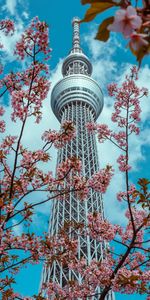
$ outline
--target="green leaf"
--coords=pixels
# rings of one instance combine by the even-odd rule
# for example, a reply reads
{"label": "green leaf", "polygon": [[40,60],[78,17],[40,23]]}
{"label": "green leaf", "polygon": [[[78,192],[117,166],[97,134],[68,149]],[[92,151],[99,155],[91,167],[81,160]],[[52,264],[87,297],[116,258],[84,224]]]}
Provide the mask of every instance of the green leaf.
{"label": "green leaf", "polygon": [[79,21],[82,22],[88,22],[92,20],[96,17],[96,15],[114,6],[115,6],[115,4],[111,2],[107,1],[102,1],[104,2],[98,2],[91,4],[91,6],[87,11],[83,20]]}
{"label": "green leaf", "polygon": [[150,181],[146,178],[139,178],[138,183],[139,185],[144,186],[150,184]]}
{"label": "green leaf", "polygon": [[113,23],[114,17],[110,17],[106,19],[100,24],[100,25],[97,33],[95,39],[106,42],[108,40],[110,33],[111,32],[107,29],[108,25]]}
{"label": "green leaf", "polygon": [[139,64],[139,68],[141,66],[142,60],[146,54],[148,54],[150,51],[150,47],[149,43],[146,47],[145,45],[138,50],[134,50],[131,45],[131,43],[129,43],[129,47],[131,51],[133,54],[134,55],[135,55]]}

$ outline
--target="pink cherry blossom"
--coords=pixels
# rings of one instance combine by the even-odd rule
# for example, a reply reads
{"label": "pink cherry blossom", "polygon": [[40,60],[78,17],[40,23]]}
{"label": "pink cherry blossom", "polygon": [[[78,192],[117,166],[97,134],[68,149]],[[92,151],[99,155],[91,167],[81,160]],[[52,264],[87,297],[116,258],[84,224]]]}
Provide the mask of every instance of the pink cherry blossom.
{"label": "pink cherry blossom", "polygon": [[120,155],[118,159],[117,160],[117,161],[119,165],[119,170],[123,172],[129,171],[131,168],[131,167],[132,166],[128,165],[127,160],[125,155]]}
{"label": "pink cherry blossom", "polygon": [[[5,132],[5,121],[4,120],[0,120],[0,131],[1,133]],[[3,116],[5,111],[3,107],[1,105],[0,107],[0,117]]]}
{"label": "pink cherry blossom", "polygon": [[131,184],[128,191],[124,192],[122,191],[117,193],[117,197],[118,201],[122,201],[123,200],[127,201],[127,196],[129,196],[129,199],[130,203],[134,203],[136,198],[136,197],[135,193],[136,189],[135,185]]}
{"label": "pink cherry blossom", "polygon": [[75,188],[75,194],[77,198],[81,200],[85,200],[87,197],[89,193],[88,183],[86,179],[84,177],[78,176],[73,176],[73,178],[71,184],[71,188],[72,186],[74,190]]}
{"label": "pink cherry blossom", "polygon": [[109,241],[113,240],[115,236],[118,229],[117,226],[111,224],[106,220],[104,220],[100,214],[96,213],[92,214],[89,214],[88,217],[88,224],[89,234],[92,238],[102,242],[103,241]]}
{"label": "pink cherry blossom", "polygon": [[127,9],[121,9],[117,11],[115,17],[114,22],[110,25],[108,27],[109,30],[112,31],[118,32],[122,32],[125,37],[127,38],[132,34],[135,29],[139,29],[140,28],[142,24],[142,20],[140,16],[137,15],[137,12],[135,8],[131,6],[128,6]]}
{"label": "pink cherry blossom", "polygon": [[4,154],[9,154],[12,149],[12,145],[13,147],[16,142],[17,138],[17,136],[13,136],[9,135],[10,136],[6,136],[2,141],[1,145],[1,149],[3,149]]}
{"label": "pink cherry blossom", "polygon": [[[137,227],[140,226],[141,226],[141,225],[144,221],[144,226],[149,226],[149,223],[150,219],[149,221],[150,216],[149,216],[148,212],[144,211],[146,210],[141,210],[134,208],[132,208],[132,211],[133,217],[135,221]],[[127,210],[125,215],[126,215],[127,218],[130,219],[130,214],[129,210]]]}
{"label": "pink cherry blossom", "polygon": [[34,18],[31,23],[28,29],[23,33],[21,41],[16,43],[16,49],[15,54],[17,54],[21,59],[25,59],[23,58],[28,55],[34,56],[40,52],[48,56],[51,51],[51,49],[49,49],[48,42],[48,27],[46,23],[44,22],[39,21],[39,19],[38,18]]}
{"label": "pink cherry blossom", "polygon": [[88,181],[88,185],[96,191],[98,192],[105,193],[107,189],[108,185],[109,186],[111,178],[112,178],[114,170],[113,170],[111,166],[107,165],[109,166],[106,166],[106,168],[101,170],[93,175]]}
{"label": "pink cherry blossom", "polygon": [[86,127],[88,130],[88,132],[92,133],[93,131],[94,133],[97,128],[97,124],[95,123],[86,123]]}
{"label": "pink cherry blossom", "polygon": [[75,175],[81,172],[81,161],[79,160],[75,157],[71,157],[67,159],[60,164],[59,165],[57,168],[57,178],[59,179],[70,177],[70,171],[72,171],[72,175],[74,173]]}
{"label": "pink cherry blossom", "polygon": [[47,146],[53,143],[56,148],[62,148],[63,146],[74,138],[76,134],[76,132],[74,124],[70,121],[67,120],[62,123],[61,128],[59,132],[57,132],[54,130],[45,131],[43,135],[42,134],[42,139],[46,142],[46,146]]}
{"label": "pink cherry blossom", "polygon": [[3,30],[6,35],[10,34],[8,33],[13,34],[14,30],[14,24],[11,20],[7,19],[3,19],[5,20],[1,20],[0,23],[0,30]]}
{"label": "pink cherry blossom", "polygon": [[0,133],[6,132],[5,131],[5,122],[2,120],[0,120]]}
{"label": "pink cherry blossom", "polygon": [[107,125],[103,124],[99,125],[97,125],[98,137],[98,139],[100,143],[107,139],[110,139],[112,134],[112,132],[108,127]]}

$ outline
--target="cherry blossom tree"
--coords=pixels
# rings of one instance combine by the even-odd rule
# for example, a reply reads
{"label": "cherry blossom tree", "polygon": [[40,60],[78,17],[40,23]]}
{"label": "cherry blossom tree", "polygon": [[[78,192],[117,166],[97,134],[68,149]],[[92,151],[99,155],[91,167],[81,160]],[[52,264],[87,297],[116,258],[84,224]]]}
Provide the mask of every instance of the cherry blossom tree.
{"label": "cherry blossom tree", "polygon": [[[81,4],[91,4],[90,8],[86,12],[85,16],[81,22],[88,22],[94,19],[97,15],[102,13],[108,9],[110,13],[110,16],[103,20],[99,27],[98,31],[95,38],[98,40],[105,42],[109,39],[110,32],[118,32],[122,33],[123,37],[128,40],[128,46],[133,54],[135,55],[140,66],[142,60],[144,56],[149,54],[150,50],[150,9],[149,11],[150,4],[149,0],[138,1],[138,0],[133,1],[127,0],[123,1],[111,0],[81,0]],[[115,9],[115,16],[114,13],[114,7]]]}
{"label": "cherry blossom tree", "polygon": [[[131,74],[127,76],[124,82],[120,88],[115,84],[111,84],[108,89],[110,96],[115,98],[112,121],[118,124],[118,132],[110,130],[105,124],[98,125],[91,123],[86,125],[90,134],[98,134],[99,143],[108,140],[120,149],[120,155],[117,161],[120,171],[124,174],[126,189],[117,193],[117,201],[126,203],[126,217],[128,221],[125,228],[117,224],[112,224],[97,212],[88,215],[88,224],[71,222],[66,223],[57,236],[50,236],[46,234],[39,236],[30,229],[35,207],[56,199],[63,202],[68,194],[74,192],[82,202],[86,199],[91,188],[102,195],[106,192],[114,172],[113,167],[108,165],[90,178],[83,178],[81,174],[82,165],[77,157],[71,157],[61,163],[57,168],[55,177],[52,172],[45,172],[41,169],[41,165],[50,163],[49,151],[53,145],[57,148],[63,147],[76,135],[74,123],[65,120],[59,131],[47,129],[42,136],[43,145],[41,149],[32,150],[23,145],[23,138],[28,119],[34,118],[35,124],[40,123],[42,116],[42,106],[50,88],[49,77],[49,70],[46,63],[49,58],[50,50],[48,40],[48,25],[35,17],[22,35],[21,39],[16,43],[15,55],[18,59],[26,61],[27,68],[19,72],[1,73],[0,87],[1,91],[1,97],[5,97],[8,93],[10,97],[12,112],[10,117],[13,123],[19,121],[20,126],[18,136],[6,135],[3,117],[5,112],[4,107],[0,107],[0,115],[2,119],[0,123],[0,130],[3,136],[0,153],[1,175],[0,183],[1,231],[1,272],[3,276],[1,280],[1,287],[2,299],[16,299],[27,300],[34,299],[41,300],[54,298],[55,299],[85,299],[94,295],[96,286],[101,286],[102,292],[98,299],[103,300],[110,290],[131,294],[135,292],[148,295],[149,266],[148,249],[148,236],[147,232],[149,223],[149,194],[148,189],[149,181],[143,178],[139,179],[138,184],[130,182],[129,174],[133,170],[130,161],[130,139],[133,134],[140,134],[139,124],[140,120],[140,99],[147,94],[147,89],[136,87],[137,73],[136,67],[131,70]],[[15,275],[25,265],[43,262],[49,266],[56,259],[71,269],[75,269],[80,273],[83,279],[81,284],[75,281],[68,282],[63,289],[57,284],[52,282],[45,283],[42,288],[47,296],[43,296],[42,291],[37,296],[29,297],[23,297],[13,290]],[[81,235],[86,234],[100,242],[105,241],[107,245],[103,261],[91,261],[90,265],[82,258],[78,261],[77,256],[78,243],[76,239],[71,239],[67,232],[70,226],[74,229],[78,228]],[[3,20],[0,24],[0,28],[6,35],[13,34],[14,26],[10,20]],[[25,224],[24,230],[20,235],[16,235],[14,229],[21,224]],[[41,201],[37,201],[37,193],[44,193]],[[34,203],[28,200],[28,195],[33,195]],[[118,251],[118,245],[122,247]],[[108,243],[113,243],[110,247]]]}

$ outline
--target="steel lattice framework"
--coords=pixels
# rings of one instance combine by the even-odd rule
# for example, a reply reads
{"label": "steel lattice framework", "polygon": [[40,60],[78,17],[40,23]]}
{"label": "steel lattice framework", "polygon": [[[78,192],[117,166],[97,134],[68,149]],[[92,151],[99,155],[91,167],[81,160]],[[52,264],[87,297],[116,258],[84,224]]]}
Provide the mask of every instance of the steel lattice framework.
{"label": "steel lattice framework", "polygon": [[[82,175],[87,178],[90,178],[93,174],[99,170],[98,156],[95,135],[89,134],[86,128],[86,123],[95,121],[101,112],[103,107],[103,96],[99,85],[90,77],[92,72],[92,66],[88,58],[83,53],[80,47],[79,30],[79,19],[74,17],[73,24],[73,48],[63,63],[62,72],[64,78],[57,83],[52,91],[51,102],[52,108],[54,113],[60,122],[64,122],[64,120],[72,120],[76,127],[76,137],[58,152],[58,158],[57,165],[69,157],[76,156],[82,161]],[[49,231],[50,235],[56,235],[66,221],[71,221],[87,223],[87,218],[88,214],[95,211],[99,212],[104,216],[103,202],[100,193],[91,190],[87,200],[81,201],[77,198],[73,192],[63,201],[54,200],[52,208]],[[78,259],[85,258],[88,265],[94,258],[98,261],[103,260],[104,252],[106,246],[104,242],[101,243],[92,239],[88,236],[79,236],[78,231],[72,233],[72,237],[76,236],[78,239]],[[58,283],[62,287],[66,285],[69,280],[77,280],[80,284],[82,281],[81,275],[74,271],[64,267],[57,261],[55,261],[50,268],[44,268],[42,282],[52,281]],[[113,300],[114,296],[111,292],[106,298],[106,300]],[[100,288],[98,287],[94,294],[100,294]],[[92,299],[97,299],[100,297],[95,295]]]}

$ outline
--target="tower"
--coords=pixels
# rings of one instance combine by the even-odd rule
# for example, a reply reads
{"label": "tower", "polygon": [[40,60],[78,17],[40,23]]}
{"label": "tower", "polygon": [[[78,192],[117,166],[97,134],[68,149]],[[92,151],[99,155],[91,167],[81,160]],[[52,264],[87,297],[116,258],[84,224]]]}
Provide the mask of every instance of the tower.
{"label": "tower", "polygon": [[[59,164],[63,161],[72,156],[78,157],[82,163],[82,175],[87,178],[90,178],[93,174],[99,170],[98,156],[95,136],[89,133],[85,126],[87,122],[95,122],[102,110],[103,106],[103,97],[102,92],[97,82],[91,78],[92,70],[92,64],[82,50],[80,46],[79,25],[79,20],[77,17],[73,19],[73,46],[69,54],[63,62],[62,71],[63,78],[53,88],[51,96],[51,103],[52,109],[55,115],[60,122],[64,122],[64,120],[72,120],[76,127],[76,137],[64,147],[58,151],[58,158],[57,163]],[[74,193],[70,194],[65,201],[53,200],[49,232],[52,235],[56,235],[63,225],[65,221],[74,221],[86,223],[88,214],[95,211],[99,212],[104,216],[103,204],[100,193],[91,190],[89,197],[85,201],[81,201],[76,197]],[[86,259],[88,264],[94,259],[99,261],[103,259],[105,244],[92,239],[88,236],[78,236],[78,259],[82,257]],[[62,288],[70,280],[74,279],[81,283],[80,275],[76,272],[63,268],[61,264],[56,261],[50,267],[44,269],[42,282],[52,281],[58,283]],[[95,293],[99,295],[89,299],[99,299],[100,287],[98,287]],[[106,298],[106,300],[112,300],[113,296],[111,292]]]}

